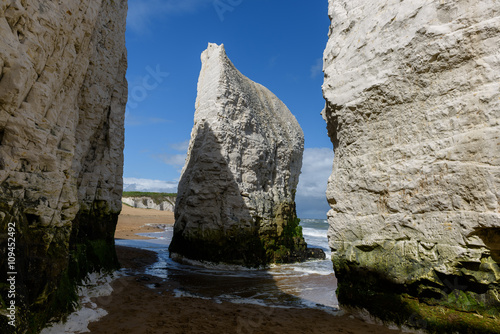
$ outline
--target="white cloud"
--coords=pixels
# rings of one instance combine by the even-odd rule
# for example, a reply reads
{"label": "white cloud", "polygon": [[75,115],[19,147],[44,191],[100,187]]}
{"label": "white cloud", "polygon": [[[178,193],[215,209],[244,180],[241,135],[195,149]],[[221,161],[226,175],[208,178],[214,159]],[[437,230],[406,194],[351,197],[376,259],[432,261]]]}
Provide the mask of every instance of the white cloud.
{"label": "white cloud", "polygon": [[129,0],[129,5],[127,21],[127,28],[135,32],[140,33],[147,31],[153,19],[157,17],[164,17],[167,15],[189,13],[203,8],[207,5],[212,3],[214,0]]}
{"label": "white cloud", "polygon": [[154,192],[158,192],[177,193],[177,182],[173,182],[157,180],[146,179],[138,178],[123,178],[124,187],[124,191],[133,191]]}
{"label": "white cloud", "polygon": [[163,161],[166,164],[175,167],[183,167],[185,163],[185,160],[187,156],[187,151],[186,153],[180,154],[162,154],[156,155],[156,157]]}
{"label": "white cloud", "polygon": [[174,143],[169,145],[171,148],[177,151],[181,151],[183,152],[188,150],[189,146],[190,140],[188,140],[178,143]]}
{"label": "white cloud", "polygon": [[321,74],[323,69],[323,62],[322,58],[318,58],[320,59],[317,59],[314,65],[312,65],[310,70],[311,74],[311,78],[314,78]]}
{"label": "white cloud", "polygon": [[306,218],[319,218],[326,217],[326,213],[329,209],[326,196],[327,181],[332,171],[333,157],[333,149],[329,148],[305,148],[303,158],[302,172],[299,179],[296,196],[297,209],[299,217]]}
{"label": "white cloud", "polygon": [[333,157],[334,159],[333,149],[327,148],[305,148],[303,158],[302,172],[300,176],[297,192],[300,196],[314,197],[324,197],[325,195],[328,179],[332,171]]}

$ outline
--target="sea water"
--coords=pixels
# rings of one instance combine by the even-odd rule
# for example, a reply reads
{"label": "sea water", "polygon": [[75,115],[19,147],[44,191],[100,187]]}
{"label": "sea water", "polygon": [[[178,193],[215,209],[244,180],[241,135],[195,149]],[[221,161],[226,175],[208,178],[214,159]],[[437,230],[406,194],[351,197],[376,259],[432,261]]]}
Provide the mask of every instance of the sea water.
{"label": "sea water", "polygon": [[186,296],[213,300],[217,302],[228,301],[234,303],[245,303],[287,308],[319,308],[334,312],[339,309],[335,293],[337,283],[334,275],[327,238],[328,225],[326,220],[308,219],[302,219],[301,224],[305,240],[309,247],[322,248],[326,254],[326,259],[292,264],[273,265],[269,268],[263,269],[251,269],[237,266],[203,263],[194,261],[182,264],[174,261],[169,257],[168,246],[173,236],[173,226],[167,226],[163,232],[140,234],[155,238],[148,240],[116,240],[116,245],[131,246],[151,250],[158,252],[158,262],[146,269],[146,274],[155,276],[178,283],[179,288],[174,291],[176,296]]}

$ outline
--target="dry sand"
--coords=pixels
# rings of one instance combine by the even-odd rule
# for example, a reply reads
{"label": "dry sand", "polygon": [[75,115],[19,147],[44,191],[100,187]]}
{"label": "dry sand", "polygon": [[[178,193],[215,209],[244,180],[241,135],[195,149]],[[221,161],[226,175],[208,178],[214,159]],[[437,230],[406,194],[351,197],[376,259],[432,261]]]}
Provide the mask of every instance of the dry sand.
{"label": "dry sand", "polygon": [[[177,283],[144,274],[144,268],[156,261],[156,253],[140,249],[125,247],[116,247],[121,265],[137,273],[132,276],[122,277],[112,283],[114,290],[111,296],[94,299],[98,306],[107,310],[108,315],[89,325],[91,333],[107,334],[118,333],[136,334],[185,333],[288,333],[399,333],[381,326],[366,323],[349,315],[335,316],[320,310],[308,309],[284,309],[225,302],[218,304],[211,300],[186,297],[174,298],[174,290]],[[117,230],[117,238],[136,238],[133,234],[145,231],[143,225],[152,223],[163,224],[167,221],[173,222],[173,215],[145,210],[126,207],[120,217]]]}
{"label": "dry sand", "polygon": [[158,232],[158,228],[154,225],[170,224],[174,224],[174,212],[162,211],[150,209],[145,209],[135,208],[125,205],[123,205],[121,213],[119,216],[115,234],[115,239],[127,239],[131,240],[138,239],[149,239],[146,237],[136,235],[139,233]]}

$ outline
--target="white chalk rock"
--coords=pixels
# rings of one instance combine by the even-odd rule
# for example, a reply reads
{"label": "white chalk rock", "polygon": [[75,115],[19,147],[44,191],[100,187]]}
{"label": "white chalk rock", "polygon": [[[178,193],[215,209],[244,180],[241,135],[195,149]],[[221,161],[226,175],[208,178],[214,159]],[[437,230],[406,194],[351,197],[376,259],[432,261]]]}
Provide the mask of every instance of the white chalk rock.
{"label": "white chalk rock", "polygon": [[[483,304],[498,304],[500,292],[500,63],[500,1],[463,2],[424,0],[398,1],[330,0],[329,13],[331,19],[330,36],[324,55],[325,80],[323,90],[326,101],[324,114],[335,152],[333,171],[329,181],[327,197],[331,207],[328,216],[330,227],[328,235],[335,269],[341,283],[361,277],[357,270],[374,273],[421,297],[441,298],[449,289],[445,281],[455,282]],[[353,283],[339,285],[345,289],[361,287]]]}
{"label": "white chalk rock", "polygon": [[297,223],[294,198],[301,167],[304,141],[303,133],[296,119],[279,99],[267,89],[242,75],[229,60],[222,45],[209,44],[208,49],[202,53],[202,67],[199,79],[195,118],[186,162],[179,185],[175,211],[176,221],[171,251],[192,258],[214,261],[231,262],[252,265],[273,261],[281,261],[276,252],[281,245],[285,248],[282,259],[293,256],[293,237],[297,237],[297,244],[304,245]]}

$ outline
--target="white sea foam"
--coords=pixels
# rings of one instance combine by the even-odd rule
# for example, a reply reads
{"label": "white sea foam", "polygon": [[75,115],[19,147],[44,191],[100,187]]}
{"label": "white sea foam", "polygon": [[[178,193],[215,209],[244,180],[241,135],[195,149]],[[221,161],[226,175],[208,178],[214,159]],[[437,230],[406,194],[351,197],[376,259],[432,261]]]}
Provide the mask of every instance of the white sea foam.
{"label": "white sea foam", "polygon": [[314,308],[322,310],[327,313],[337,316],[341,316],[345,313],[338,308],[339,307],[334,307],[322,305],[312,301],[307,300],[303,300],[303,304],[307,307],[310,308]]}
{"label": "white sea foam", "polygon": [[311,268],[297,267],[293,269],[298,272],[302,272],[308,275],[312,275],[312,274],[325,276],[334,274],[333,273],[333,271],[328,271],[324,269],[320,268],[315,269],[313,268]]}
{"label": "white sea foam", "polygon": [[230,302],[236,304],[248,304],[262,306],[270,306],[261,300],[250,298],[243,298],[238,296],[228,295],[220,295],[219,298]]}
{"label": "white sea foam", "polygon": [[218,297],[220,298],[231,303],[236,304],[254,305],[272,308],[280,308],[287,309],[292,308],[296,308],[299,306],[293,306],[281,305],[266,303],[265,301],[257,299],[251,298],[244,298],[236,296],[228,295],[222,295]]}
{"label": "white sea foam", "polygon": [[316,237],[321,238],[327,240],[327,232],[325,231],[307,227],[304,227],[302,230],[304,237]]}
{"label": "white sea foam", "polygon": [[185,291],[177,289],[175,289],[173,290],[174,294],[174,297],[177,298],[187,297],[188,298],[194,298],[206,300],[210,300],[211,298],[206,297],[195,294]]}
{"label": "white sea foam", "polygon": [[46,328],[42,330],[41,334],[59,334],[64,333],[68,334],[79,333],[86,333],[91,331],[88,328],[89,323],[96,321],[108,314],[105,310],[99,308],[95,308],[83,307],[70,315],[65,323],[58,323],[54,324],[50,327]]}
{"label": "white sea foam", "polygon": [[40,334],[66,334],[85,333],[90,332],[88,328],[89,323],[96,321],[106,315],[107,313],[104,309],[98,308],[96,304],[90,301],[91,298],[111,295],[113,290],[110,284],[113,280],[121,276],[121,272],[116,272],[110,275],[101,273],[91,273],[82,281],[81,285],[78,289],[79,302],[80,306],[78,310],[70,314],[65,322],[54,323],[42,330]]}

